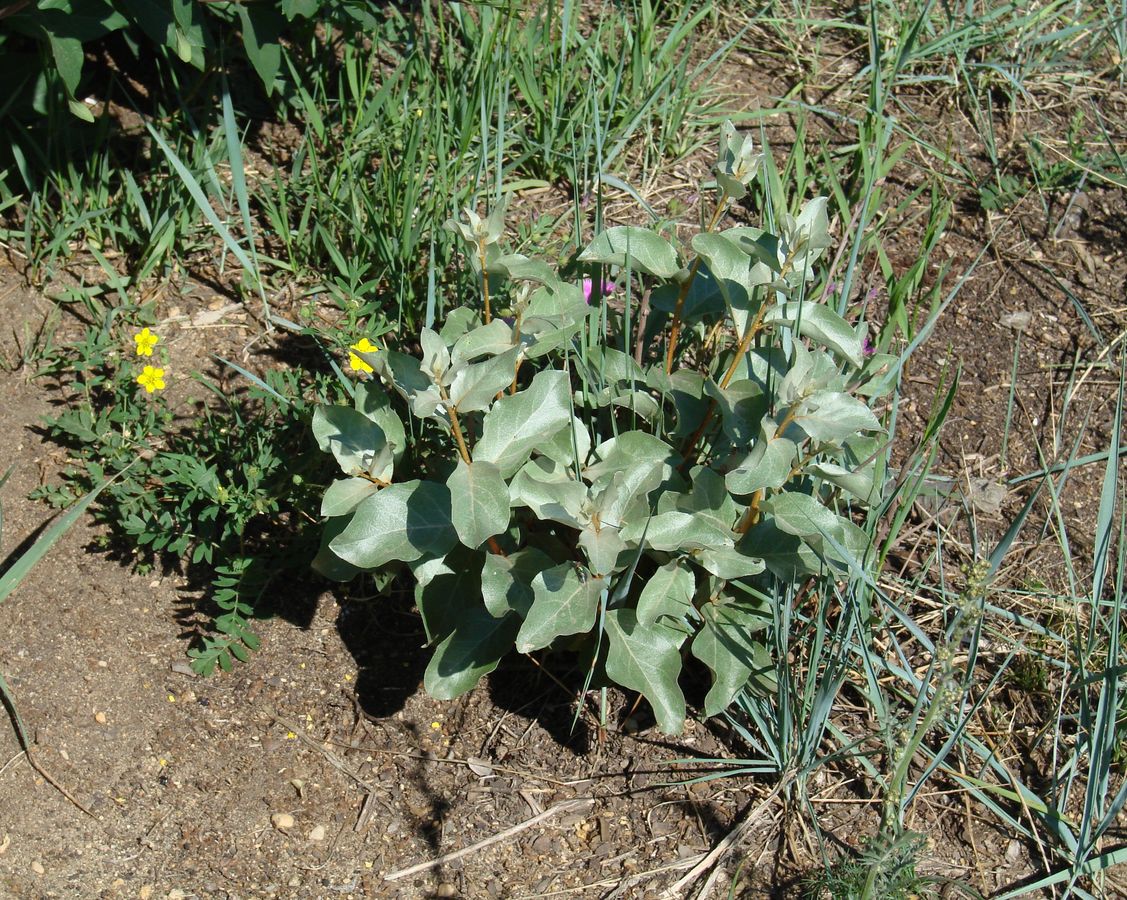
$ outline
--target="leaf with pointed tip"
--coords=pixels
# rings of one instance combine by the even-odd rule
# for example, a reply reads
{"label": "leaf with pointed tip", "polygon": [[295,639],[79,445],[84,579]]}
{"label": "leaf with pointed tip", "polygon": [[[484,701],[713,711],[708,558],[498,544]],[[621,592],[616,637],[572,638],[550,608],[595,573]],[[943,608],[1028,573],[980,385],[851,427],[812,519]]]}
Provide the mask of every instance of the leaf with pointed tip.
{"label": "leaf with pointed tip", "polygon": [[593,573],[602,576],[612,574],[620,568],[619,561],[620,554],[628,548],[620,536],[618,528],[606,524],[597,531],[592,527],[585,528],[579,535],[578,544],[583,550],[587,558],[589,567]]}
{"label": "leaf with pointed tip", "polygon": [[623,481],[622,498],[626,500],[647,494],[668,478],[679,459],[673,448],[656,436],[640,431],[628,431],[607,440],[595,448],[593,455],[598,461],[587,467],[583,473],[594,489],[601,489],[610,483],[617,474],[621,474]]}
{"label": "leaf with pointed tip", "polygon": [[583,510],[589,495],[587,487],[574,479],[572,472],[559,464],[541,457],[528,462],[513,479],[509,488],[510,502],[513,506],[525,506],[532,510],[540,520],[551,520],[579,529],[584,527],[590,519]]}
{"label": "leaf with pointed tip", "polygon": [[496,402],[484,417],[481,437],[474,450],[474,459],[495,463],[504,478],[509,478],[526,462],[533,450],[555,437],[556,433],[571,422],[570,391],[567,373],[556,370],[546,370],[538,373],[526,389]]}
{"label": "leaf with pointed tip", "polygon": [[447,480],[451,501],[451,520],[461,542],[472,549],[480,547],[487,539],[503,532],[509,527],[510,509],[508,488],[497,467],[488,462],[474,461],[467,465],[464,461],[458,460],[457,467]]}
{"label": "leaf with pointed tip", "polygon": [[534,599],[516,638],[516,649],[523,654],[547,646],[558,637],[591,631],[595,623],[601,595],[606,585],[605,579],[595,577],[571,563],[565,563],[543,571],[534,577],[532,584]]}
{"label": "leaf with pointed tip", "polygon": [[734,241],[722,234],[699,233],[692,240],[692,247],[705,261],[727,304],[738,333],[742,335],[746,330],[749,317],[763,300],[756,297],[755,287],[770,282],[770,273],[761,266],[755,266],[750,256]]}
{"label": "leaf with pointed tip", "polygon": [[716,406],[720,413],[720,421],[725,434],[735,447],[747,446],[754,440],[759,431],[761,421],[768,410],[767,398],[758,384],[748,379],[742,379],[732,382],[727,388],[721,388],[709,379],[705,385],[706,393],[716,402]]}
{"label": "leaf with pointed tip", "polygon": [[334,517],[346,515],[351,512],[365,499],[379,489],[378,485],[367,479],[355,477],[335,480],[325,491],[322,500],[320,515],[326,517]]}
{"label": "leaf with pointed tip", "polygon": [[692,602],[692,594],[695,586],[693,577],[686,567],[677,561],[673,561],[659,568],[649,579],[643,587],[637,604],[636,615],[638,623],[644,627],[649,627],[663,616],[667,616],[677,623],[682,623],[695,612]]}
{"label": "leaf with pointed tip", "polygon": [[420,333],[420,341],[422,352],[422,358],[420,362],[420,369],[424,375],[437,383],[450,367],[450,352],[444,340],[432,329],[424,327]]}
{"label": "leaf with pointed tip", "polygon": [[701,610],[704,624],[691,643],[691,653],[713,672],[713,684],[705,697],[704,712],[706,716],[716,715],[726,709],[741,689],[753,679],[761,686],[773,684],[773,665],[768,649],[752,636],[764,627],[768,620],[763,611],[741,603],[707,603]]}
{"label": "leaf with pointed tip", "polygon": [[395,464],[400,461],[406,448],[406,438],[404,426],[398,414],[392,409],[389,396],[385,387],[376,380],[357,384],[355,390],[354,405],[357,410],[376,424],[383,432],[386,440],[392,451]]}
{"label": "leaf with pointed tip", "polygon": [[797,444],[786,438],[777,438],[773,437],[761,438],[738,466],[727,473],[725,480],[728,489],[733,493],[739,495],[748,495],[760,490],[779,488],[789,480],[797,452]]}
{"label": "leaf with pointed tip", "polygon": [[793,301],[771,309],[766,316],[766,322],[773,324],[782,324],[796,330],[798,334],[830,348],[844,357],[855,366],[860,367],[864,364],[863,333],[851,326],[831,308],[819,303]]}
{"label": "leaf with pointed tip", "polygon": [[542,284],[553,285],[559,283],[560,279],[554,270],[546,263],[541,260],[533,259],[517,253],[500,256],[491,262],[488,268],[490,273],[498,272],[513,280],[520,281],[530,281]]}
{"label": "leaf with pointed tip", "polygon": [[855,471],[830,462],[817,462],[807,466],[806,471],[849,492],[864,503],[872,503],[874,498],[874,478],[875,474],[873,464],[861,467]]}
{"label": "leaf with pointed tip", "polygon": [[619,685],[643,694],[653,707],[659,727],[667,734],[679,734],[683,728],[686,709],[684,695],[678,683],[681,666],[680,647],[686,637],[685,632],[657,622],[647,627],[638,622],[635,610],[627,607],[607,611],[605,628],[609,641],[606,668],[607,676]]}
{"label": "leaf with pointed tip", "polygon": [[512,611],[525,618],[534,598],[532,583],[536,576],[555,564],[549,556],[536,548],[523,548],[506,557],[494,554],[486,554],[481,577],[481,589],[485,606],[492,615],[499,618]]}
{"label": "leaf with pointed tip", "polygon": [[736,546],[703,550],[693,555],[694,559],[706,570],[717,577],[726,580],[734,580],[760,574],[766,567],[763,560],[754,555],[746,539],[742,539]]}
{"label": "leaf with pointed tip", "polygon": [[730,547],[735,543],[732,531],[719,528],[706,518],[677,510],[652,515],[647,524],[645,520],[632,520],[623,530],[623,538],[630,542],[643,540],[647,549],[669,552],[684,550]]}
{"label": "leaf with pointed tip", "polygon": [[826,568],[815,551],[800,538],[781,530],[771,518],[760,521],[746,533],[747,546],[754,548],[755,557],[762,559],[769,570],[783,581],[795,581],[806,576],[823,572]]}
{"label": "leaf with pointed tip", "polygon": [[453,630],[438,644],[424,674],[424,687],[430,696],[439,700],[454,699],[474,687],[482,677],[495,669],[500,661],[511,649],[520,623],[519,615],[511,613],[501,618],[494,617],[480,604],[471,608],[460,610]]}
{"label": "leaf with pointed tip", "polygon": [[871,547],[867,533],[852,522],[834,513],[815,498],[799,492],[787,491],[769,498],[763,505],[763,511],[781,531],[800,537],[827,563],[837,570],[846,569],[862,565]]}
{"label": "leaf with pointed tip", "polygon": [[[315,409],[312,419],[312,429],[321,450],[333,454],[345,475],[352,476],[365,473],[385,481],[391,478],[392,456],[382,429],[369,418],[358,411],[349,407],[320,405]],[[389,452],[381,454],[381,449]]]}
{"label": "leaf with pointed tip", "polygon": [[481,362],[464,364],[455,370],[448,393],[451,403],[458,412],[470,412],[488,409],[498,394],[511,384],[516,374],[516,365],[520,352],[519,348],[512,349]]}
{"label": "leaf with pointed tip", "polygon": [[[514,344],[512,327],[500,318],[495,318],[489,324],[476,327],[459,336],[455,342],[450,354],[451,366],[459,367],[482,356],[495,356],[513,348]],[[445,328],[442,339],[446,340]]]}
{"label": "leaf with pointed tip", "polygon": [[592,242],[578,257],[581,262],[598,263],[628,267],[662,278],[670,278],[680,270],[675,249],[666,239],[644,228],[633,226],[616,226],[606,230],[596,237]]}
{"label": "leaf with pointed tip", "polygon": [[692,487],[690,495],[681,495],[676,498],[676,507],[682,511],[691,513],[711,523],[723,531],[732,530],[740,513],[739,508],[731,496],[725,482],[725,477],[709,468],[699,467],[691,471]]}
{"label": "leaf with pointed tip", "polygon": [[362,569],[375,569],[393,560],[413,561],[427,554],[442,556],[457,543],[457,534],[451,521],[451,505],[449,489],[443,484],[415,480],[390,486],[361,502],[345,530],[331,542],[330,549],[342,559]]}
{"label": "leaf with pointed tip", "polygon": [[881,431],[881,425],[867,405],[846,393],[834,391],[818,391],[805,398],[793,418],[794,423],[816,441],[843,441],[863,431]]}

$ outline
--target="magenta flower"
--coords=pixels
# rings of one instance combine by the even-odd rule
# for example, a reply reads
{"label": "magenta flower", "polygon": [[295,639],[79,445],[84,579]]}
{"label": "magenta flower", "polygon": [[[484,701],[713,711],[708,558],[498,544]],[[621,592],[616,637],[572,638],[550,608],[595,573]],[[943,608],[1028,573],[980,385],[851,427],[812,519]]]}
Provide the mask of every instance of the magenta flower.
{"label": "magenta flower", "polygon": [[870,356],[876,353],[876,347],[868,336],[866,336],[863,341],[862,351],[865,356]]}
{"label": "magenta flower", "polygon": [[593,299],[599,299],[604,296],[614,293],[616,289],[616,285],[611,282],[606,282],[600,281],[596,284],[594,280],[590,278],[583,278],[581,281],[581,286],[587,303],[590,304]]}

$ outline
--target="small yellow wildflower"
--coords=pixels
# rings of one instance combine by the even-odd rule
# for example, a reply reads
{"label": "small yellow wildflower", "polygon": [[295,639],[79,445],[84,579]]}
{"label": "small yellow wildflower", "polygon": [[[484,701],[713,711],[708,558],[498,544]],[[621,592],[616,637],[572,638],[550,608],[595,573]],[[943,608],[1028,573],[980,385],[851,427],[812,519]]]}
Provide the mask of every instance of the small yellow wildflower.
{"label": "small yellow wildflower", "polygon": [[160,339],[159,335],[150,331],[147,326],[138,333],[134,335],[134,340],[136,344],[136,355],[150,357],[153,353],[153,349]]}
{"label": "small yellow wildflower", "polygon": [[147,364],[136,380],[150,394],[155,391],[165,389],[164,372],[163,368],[157,368]]}
{"label": "small yellow wildflower", "polygon": [[[372,366],[358,356],[356,352],[350,352],[349,366],[355,371],[369,373],[374,371]],[[366,353],[373,353],[379,350],[378,346],[374,345],[366,336],[350,347],[350,351],[356,351]]]}

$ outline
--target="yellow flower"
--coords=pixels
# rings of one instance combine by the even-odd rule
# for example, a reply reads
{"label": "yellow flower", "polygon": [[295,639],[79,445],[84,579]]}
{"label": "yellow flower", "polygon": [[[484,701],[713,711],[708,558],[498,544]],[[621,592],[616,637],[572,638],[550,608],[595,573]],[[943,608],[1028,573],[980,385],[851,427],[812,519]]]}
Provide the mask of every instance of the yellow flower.
{"label": "yellow flower", "polygon": [[161,368],[156,368],[147,364],[136,380],[150,394],[155,391],[164,389],[166,386],[164,380],[164,370]]}
{"label": "yellow flower", "polygon": [[160,339],[156,333],[151,332],[147,326],[133,337],[136,344],[136,355],[141,356],[152,356],[153,349]]}
{"label": "yellow flower", "polygon": [[[350,352],[349,365],[354,371],[370,373],[374,371],[372,366],[360,357],[354,352]],[[373,353],[379,350],[378,346],[374,345],[366,336],[353,345],[351,345],[350,350],[366,353]]]}

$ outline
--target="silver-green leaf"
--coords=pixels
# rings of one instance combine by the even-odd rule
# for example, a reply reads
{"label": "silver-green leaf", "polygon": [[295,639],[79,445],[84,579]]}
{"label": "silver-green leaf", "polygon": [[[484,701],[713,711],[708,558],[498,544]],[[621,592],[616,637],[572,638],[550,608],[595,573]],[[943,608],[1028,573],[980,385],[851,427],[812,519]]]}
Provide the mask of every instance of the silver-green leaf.
{"label": "silver-green leaf", "polygon": [[443,556],[457,541],[457,534],[451,521],[450,490],[443,484],[415,480],[390,486],[361,502],[348,525],[330,544],[330,549],[342,559],[362,569],[375,569],[393,560],[413,561],[425,555]]}
{"label": "silver-green leaf", "polygon": [[549,441],[571,421],[570,392],[567,373],[556,370],[545,370],[536,375],[527,389],[496,402],[484,417],[482,435],[474,450],[474,459],[495,463],[504,478],[511,477],[527,460],[535,448]]}
{"label": "silver-green leaf", "polygon": [[564,563],[537,574],[532,583],[534,599],[516,639],[517,652],[526,653],[547,646],[558,637],[590,631],[595,623],[600,597],[606,585],[605,579],[595,577],[571,563]]}
{"label": "silver-green leaf", "polygon": [[680,647],[686,637],[685,632],[658,622],[647,627],[638,622],[635,609],[619,608],[608,612],[606,618],[606,632],[610,642],[605,669],[609,678],[626,688],[642,693],[653,707],[659,727],[668,734],[679,734],[683,728],[686,709],[685,699],[678,682],[681,666]]}
{"label": "silver-green leaf", "polygon": [[490,463],[478,460],[467,464],[459,459],[456,468],[447,481],[451,502],[451,520],[461,542],[474,550],[490,538],[507,530],[510,518],[510,506],[508,488],[497,467]]}
{"label": "silver-green leaf", "polygon": [[581,262],[598,263],[628,267],[662,278],[670,278],[681,269],[676,251],[666,239],[644,228],[633,226],[617,226],[608,229],[597,236],[592,242],[578,257]]}

